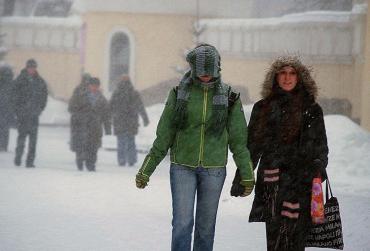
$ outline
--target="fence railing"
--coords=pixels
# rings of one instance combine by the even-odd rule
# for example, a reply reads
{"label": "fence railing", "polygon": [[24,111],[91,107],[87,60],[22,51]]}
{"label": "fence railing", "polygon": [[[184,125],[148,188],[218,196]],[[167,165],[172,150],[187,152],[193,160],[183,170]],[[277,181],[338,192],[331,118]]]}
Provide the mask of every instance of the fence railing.
{"label": "fence railing", "polygon": [[278,18],[252,19],[201,19],[199,23],[204,30],[199,37],[200,41],[215,45],[223,55],[245,58],[270,58],[285,53],[298,54],[305,57],[322,62],[352,63],[354,58],[359,58],[363,57],[366,14],[367,5],[355,5],[352,11],[348,12],[339,12],[319,11],[288,15]]}
{"label": "fence railing", "polygon": [[80,47],[80,42],[82,22],[79,17],[59,18],[28,17],[7,17],[1,19],[1,31],[5,34],[4,41],[6,47],[10,49],[13,48],[28,48],[44,50],[57,50],[77,51]]}

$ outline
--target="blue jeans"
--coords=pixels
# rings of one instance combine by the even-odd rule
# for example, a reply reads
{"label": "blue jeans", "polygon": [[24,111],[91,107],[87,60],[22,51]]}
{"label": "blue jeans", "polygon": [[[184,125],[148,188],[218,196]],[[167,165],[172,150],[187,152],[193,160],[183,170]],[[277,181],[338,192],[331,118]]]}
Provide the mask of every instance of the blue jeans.
{"label": "blue jeans", "polygon": [[127,161],[130,166],[134,165],[137,161],[137,154],[135,140],[135,135],[121,134],[117,136],[117,152],[118,164],[122,166],[127,164]]}
{"label": "blue jeans", "polygon": [[226,175],[226,168],[208,168],[198,167],[195,169],[171,163],[170,178],[172,198],[173,215],[172,224],[172,236],[171,251],[191,251],[192,232],[194,224],[194,214],[195,196],[196,198],[196,204],[194,238],[193,251],[209,251],[213,250],[216,219],[219,201]]}

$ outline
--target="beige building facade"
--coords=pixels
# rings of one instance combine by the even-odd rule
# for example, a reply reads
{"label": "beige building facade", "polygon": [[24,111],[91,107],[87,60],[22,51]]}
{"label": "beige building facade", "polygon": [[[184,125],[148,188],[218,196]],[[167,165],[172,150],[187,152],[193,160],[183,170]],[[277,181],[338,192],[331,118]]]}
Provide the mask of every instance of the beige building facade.
{"label": "beige building facade", "polygon": [[365,59],[365,63],[363,69],[363,78],[362,83],[361,96],[358,96],[361,98],[362,102],[362,116],[361,114],[362,121],[361,125],[368,130],[370,130],[370,9],[369,7],[367,11],[366,30],[366,38]]}
{"label": "beige building facade", "polygon": [[137,89],[142,90],[167,80],[181,76],[174,69],[178,67],[185,68],[184,53],[195,45],[194,28],[195,23],[202,29],[198,38],[202,42],[211,43],[219,49],[222,57],[222,74],[225,81],[233,85],[239,85],[247,87],[252,100],[256,101],[260,98],[259,94],[264,75],[272,60],[278,56],[287,53],[300,55],[303,61],[312,66],[314,76],[319,85],[321,97],[348,99],[352,105],[352,117],[359,119],[364,127],[370,130],[370,60],[369,9],[364,1],[360,1],[350,12],[333,13],[327,12],[290,15],[279,18],[257,19],[245,19],[241,13],[239,19],[231,19],[220,14],[212,16],[212,12],[204,14],[197,23],[194,6],[189,6],[188,1],[178,0],[175,8],[173,1],[168,1],[168,9],[158,3],[150,8],[140,6],[140,0],[126,6],[116,5],[114,0],[107,0],[105,6],[88,5],[89,1],[79,1],[75,10],[76,16],[54,21],[35,19],[30,22],[26,19],[9,18],[2,22],[3,30],[7,32],[6,45],[10,50],[6,59],[18,73],[28,58],[35,58],[39,63],[39,71],[48,82],[53,94],[59,98],[68,99],[74,88],[79,82],[81,73],[88,72],[101,79],[104,92],[109,96],[117,78],[122,73],[129,73]]}

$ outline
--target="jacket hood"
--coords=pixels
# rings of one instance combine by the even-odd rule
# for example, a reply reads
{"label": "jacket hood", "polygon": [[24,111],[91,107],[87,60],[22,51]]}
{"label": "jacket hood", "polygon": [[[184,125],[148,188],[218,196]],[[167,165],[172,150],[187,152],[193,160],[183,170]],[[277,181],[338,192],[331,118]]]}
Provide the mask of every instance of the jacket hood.
{"label": "jacket hood", "polygon": [[198,77],[204,75],[208,75],[214,78],[218,78],[220,75],[220,56],[217,50],[214,46],[207,44],[201,44],[196,47],[187,54],[186,59],[190,66],[191,70],[191,74],[192,78]]}
{"label": "jacket hood", "polygon": [[318,88],[315,82],[311,76],[312,69],[302,64],[301,60],[296,56],[282,56],[275,60],[267,72],[265,79],[262,85],[262,89],[261,94],[264,99],[270,96],[273,92],[273,87],[276,82],[276,74],[285,66],[291,66],[297,71],[298,75],[298,84],[296,85],[301,85],[308,95],[313,97],[316,100],[318,93]]}

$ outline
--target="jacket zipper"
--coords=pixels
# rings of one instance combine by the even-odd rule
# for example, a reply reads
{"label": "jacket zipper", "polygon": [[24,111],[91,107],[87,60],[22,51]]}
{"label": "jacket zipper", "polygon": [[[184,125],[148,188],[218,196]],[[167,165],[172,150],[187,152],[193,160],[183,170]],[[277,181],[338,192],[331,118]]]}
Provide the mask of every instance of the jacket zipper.
{"label": "jacket zipper", "polygon": [[204,151],[204,139],[205,125],[207,108],[208,94],[208,87],[205,87],[204,90],[203,110],[202,118],[201,135],[200,145],[199,158],[199,166],[202,166]]}

